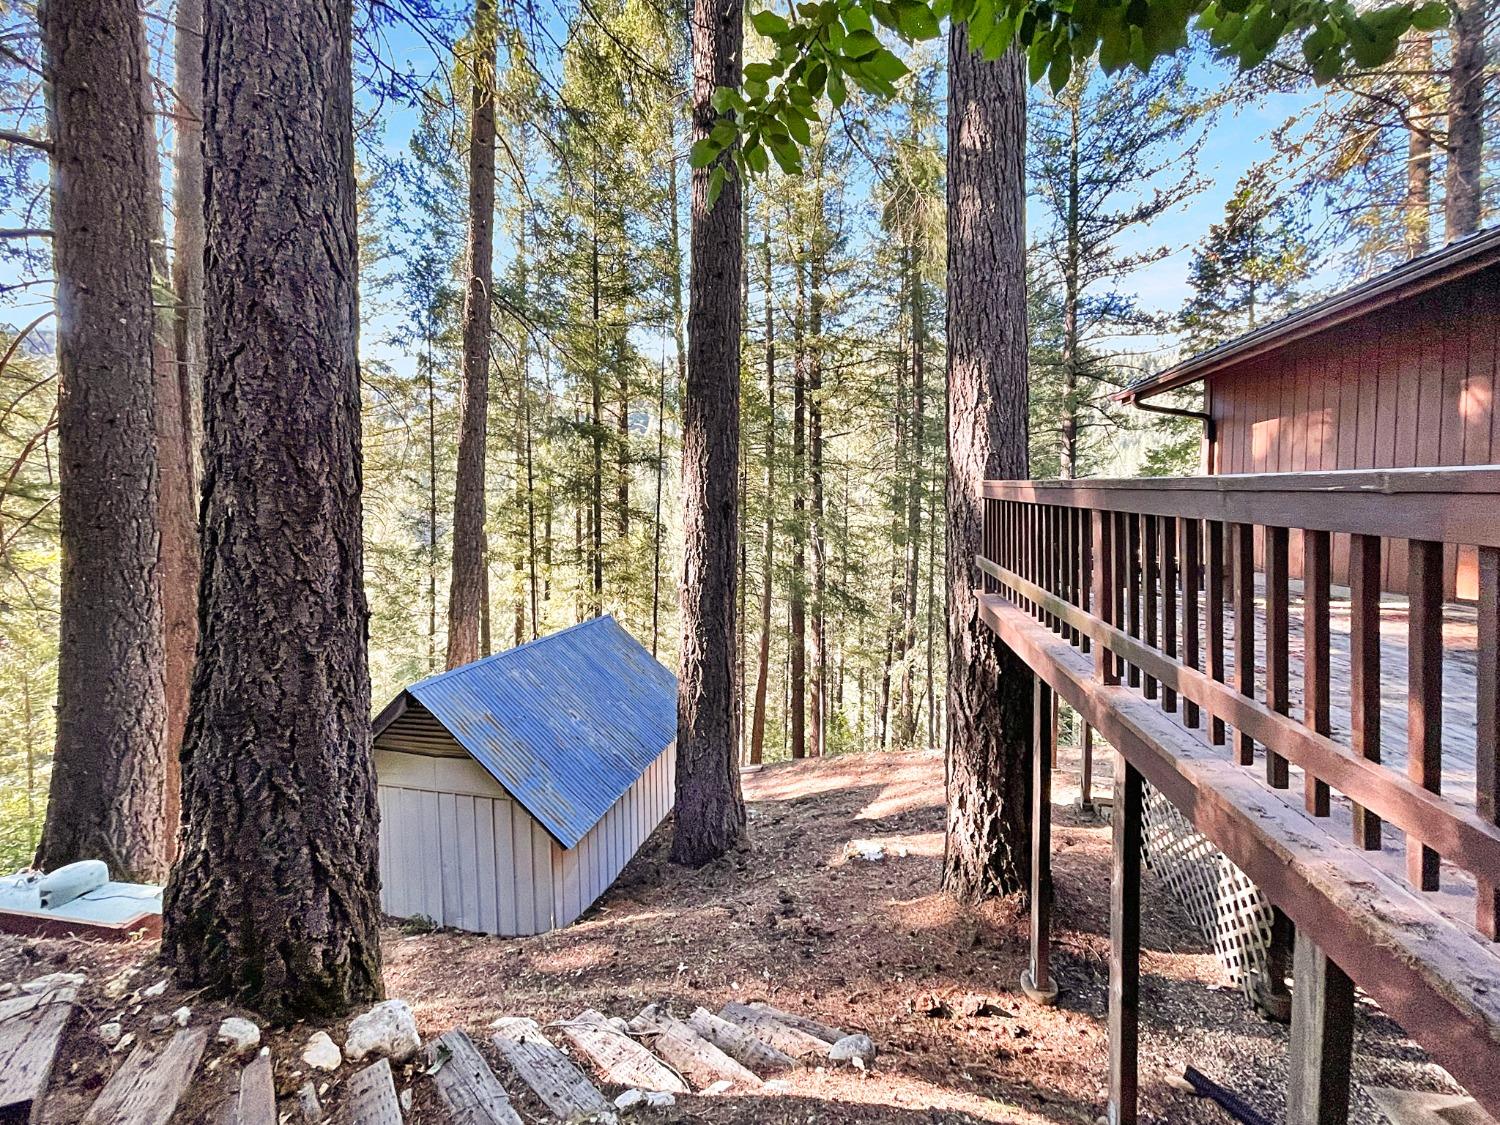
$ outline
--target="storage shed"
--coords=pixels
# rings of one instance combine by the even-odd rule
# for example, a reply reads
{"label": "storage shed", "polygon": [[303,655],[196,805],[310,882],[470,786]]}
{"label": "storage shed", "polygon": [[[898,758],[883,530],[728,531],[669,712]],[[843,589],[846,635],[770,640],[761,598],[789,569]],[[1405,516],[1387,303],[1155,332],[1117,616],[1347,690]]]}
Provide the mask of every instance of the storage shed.
{"label": "storage shed", "polygon": [[399,694],[375,720],[373,740],[381,819],[380,860],[383,910],[396,917],[424,917],[446,926],[504,936],[532,935],[572,923],[603,893],[672,807],[675,781],[676,678],[611,617],[601,617],[416,683]]}

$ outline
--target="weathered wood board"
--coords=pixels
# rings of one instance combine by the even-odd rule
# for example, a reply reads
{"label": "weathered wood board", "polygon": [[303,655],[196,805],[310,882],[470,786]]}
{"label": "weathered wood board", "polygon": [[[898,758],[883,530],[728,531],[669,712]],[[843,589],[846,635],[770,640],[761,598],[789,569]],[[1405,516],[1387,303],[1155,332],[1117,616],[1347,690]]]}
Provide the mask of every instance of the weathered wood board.
{"label": "weathered wood board", "polygon": [[613,1111],[612,1105],[569,1059],[543,1035],[535,1021],[525,1017],[505,1017],[495,1021],[492,1040],[507,1062],[538,1096],[553,1114],[565,1120]]}
{"label": "weathered wood board", "polygon": [[770,1016],[783,1024],[805,1032],[831,1045],[843,1038],[849,1033],[842,1030],[820,1022],[809,1017],[783,1011],[771,1005],[761,1002],[752,1002],[749,1007]]}
{"label": "weathered wood board", "polygon": [[70,986],[0,1002],[0,1120],[30,1121],[39,1120],[48,1081],[62,1033],[73,1010],[76,993]]}
{"label": "weathered wood board", "polygon": [[602,1014],[592,1009],[587,1009],[572,1020],[561,1024],[560,1029],[581,1053],[592,1061],[608,1083],[617,1086],[675,1093],[688,1093],[689,1088],[682,1078],[648,1050],[625,1033],[612,1026]]}
{"label": "weathered wood board", "polygon": [[431,1075],[442,1100],[450,1111],[453,1125],[522,1125],[520,1117],[511,1105],[509,1096],[469,1036],[461,1029],[453,1029],[427,1046],[429,1064],[437,1067]]}
{"label": "weathered wood board", "polygon": [[164,1046],[154,1043],[143,1043],[135,1047],[82,1119],[82,1125],[166,1125],[198,1067],[207,1041],[207,1032],[202,1029],[184,1029],[176,1032]]}
{"label": "weathered wood board", "polygon": [[744,1028],[757,1038],[780,1051],[799,1059],[810,1056],[827,1057],[830,1043],[805,1031],[782,1022],[766,1012],[739,1003],[728,1003],[721,1010],[720,1017]]}
{"label": "weathered wood board", "polygon": [[699,1006],[686,1021],[693,1031],[760,1076],[782,1072],[800,1065],[796,1058],[774,1047],[758,1038],[742,1025],[731,1022]]}
{"label": "weathered wood board", "polygon": [[225,1125],[277,1125],[278,1119],[271,1057],[267,1053],[258,1056],[242,1069],[235,1094],[228,1100],[223,1117]]}
{"label": "weathered wood board", "polygon": [[402,1125],[402,1116],[389,1060],[382,1058],[373,1064],[355,1073],[348,1081],[345,1101],[337,1119],[341,1125]]}
{"label": "weathered wood board", "polygon": [[700,1090],[723,1080],[737,1087],[748,1088],[759,1086],[762,1082],[757,1075],[692,1029],[689,1025],[657,1006],[651,1006],[641,1017],[656,1053]]}

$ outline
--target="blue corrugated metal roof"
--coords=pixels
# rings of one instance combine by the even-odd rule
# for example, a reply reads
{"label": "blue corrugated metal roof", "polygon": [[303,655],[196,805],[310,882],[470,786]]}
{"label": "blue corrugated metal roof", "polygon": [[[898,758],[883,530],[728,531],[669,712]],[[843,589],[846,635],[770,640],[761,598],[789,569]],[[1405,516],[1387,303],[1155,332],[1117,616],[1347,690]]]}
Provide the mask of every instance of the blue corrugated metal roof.
{"label": "blue corrugated metal roof", "polygon": [[[565,848],[576,845],[676,736],[676,678],[610,616],[593,619],[422,681],[402,694],[416,700]],[[400,710],[401,697],[376,720],[376,735]]]}

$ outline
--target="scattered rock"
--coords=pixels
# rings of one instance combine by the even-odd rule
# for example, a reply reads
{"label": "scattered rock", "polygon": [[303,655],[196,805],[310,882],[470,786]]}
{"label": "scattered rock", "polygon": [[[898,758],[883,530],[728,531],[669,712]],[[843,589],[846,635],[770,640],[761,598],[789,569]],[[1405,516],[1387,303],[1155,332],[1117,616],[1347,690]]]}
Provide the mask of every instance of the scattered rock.
{"label": "scattered rock", "polygon": [[721,1094],[727,1092],[733,1088],[733,1084],[728,1079],[722,1079],[712,1083],[699,1092],[703,1095],[710,1096]]}
{"label": "scattered rock", "polygon": [[675,1105],[675,1097],[672,1093],[663,1091],[647,1091],[644,1095],[646,1107],[655,1108],[667,1108]]}
{"label": "scattered rock", "polygon": [[101,1042],[108,1047],[113,1047],[120,1042],[123,1032],[122,1024],[117,1021],[109,1021],[99,1026],[97,1034]]}
{"label": "scattered rock", "polygon": [[962,997],[958,1006],[959,1010],[962,1015],[971,1017],[988,1016],[1011,1017],[1012,1013],[1001,1005],[995,998],[977,993],[969,993]]}
{"label": "scattered rock", "polygon": [[344,1050],[349,1061],[359,1061],[372,1054],[400,1063],[411,1060],[421,1048],[421,1042],[414,1016],[408,1004],[402,1000],[396,999],[380,1002],[350,1023]]}
{"label": "scattered rock", "polygon": [[343,1061],[342,1052],[326,1031],[318,1031],[310,1039],[301,1056],[303,1062],[313,1069],[332,1072],[337,1069]]}
{"label": "scattered rock", "polygon": [[165,992],[169,982],[165,978],[146,988],[142,992],[142,996],[148,998],[155,998],[160,996]]}
{"label": "scattered rock", "polygon": [[16,991],[16,985],[11,982],[0,983],[0,998],[6,997]]}
{"label": "scattered rock", "polygon": [[628,1089],[614,1099],[614,1106],[621,1111],[629,1111],[645,1102],[645,1093],[638,1089]]}
{"label": "scattered rock", "polygon": [[187,1006],[181,1006],[174,1010],[171,1017],[178,1027],[184,1027],[188,1026],[191,1016],[191,1008]]}
{"label": "scattered rock", "polygon": [[36,994],[62,987],[75,987],[83,985],[88,978],[82,973],[54,972],[20,984],[21,991],[30,994]]}
{"label": "scattered rock", "polygon": [[878,862],[884,860],[886,852],[882,845],[869,841],[856,841],[849,841],[845,846],[843,854],[845,859],[852,859],[856,858],[871,862]]}
{"label": "scattered rock", "polygon": [[126,1032],[116,1043],[111,1049],[112,1053],[121,1053],[128,1049],[134,1044],[136,1037],[135,1032]]}
{"label": "scattered rock", "polygon": [[848,1061],[863,1069],[875,1060],[876,1048],[872,1039],[866,1034],[851,1034],[839,1039],[830,1047],[828,1056],[833,1062]]}
{"label": "scattered rock", "polygon": [[398,1099],[403,1115],[409,1115],[411,1111],[413,1102],[413,1097],[412,1090],[408,1087],[399,1092]]}
{"label": "scattered rock", "polygon": [[172,1023],[172,1017],[166,1013],[157,1013],[152,1015],[149,1024],[150,1030],[154,1033],[158,1033],[166,1030]]}
{"label": "scattered rock", "polygon": [[227,1017],[221,1022],[217,1034],[217,1040],[227,1045],[232,1053],[239,1055],[247,1054],[259,1046],[261,1039],[261,1030],[253,1021],[239,1017]]}
{"label": "scattered rock", "polygon": [[316,1089],[311,1081],[306,1081],[299,1089],[297,1095],[297,1103],[303,1122],[307,1125],[315,1125],[323,1119],[322,1109]]}

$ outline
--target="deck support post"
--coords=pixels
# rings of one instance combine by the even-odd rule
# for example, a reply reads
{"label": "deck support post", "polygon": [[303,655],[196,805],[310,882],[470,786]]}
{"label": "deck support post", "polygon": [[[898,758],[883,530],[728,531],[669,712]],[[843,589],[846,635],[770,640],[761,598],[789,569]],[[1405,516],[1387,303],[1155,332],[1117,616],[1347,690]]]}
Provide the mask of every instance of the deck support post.
{"label": "deck support post", "polygon": [[1030,963],[1021,980],[1022,991],[1036,1003],[1050,1005],[1056,1002],[1058,991],[1052,979],[1050,963],[1050,929],[1053,893],[1051,870],[1051,778],[1057,744],[1057,717],[1055,692],[1039,677],[1034,677],[1034,727],[1031,848]]}
{"label": "deck support post", "polygon": [[1082,729],[1080,781],[1080,811],[1088,812],[1093,809],[1092,793],[1093,781],[1093,729],[1091,725],[1082,721]]}
{"label": "deck support post", "polygon": [[1348,1119],[1352,1058],[1354,989],[1351,979],[1312,942],[1301,929],[1295,937],[1287,1120],[1294,1125],[1345,1125]]}
{"label": "deck support post", "polygon": [[1109,1125],[1136,1125],[1138,1093],[1138,1023],[1142,833],[1144,785],[1143,775],[1117,751],[1115,766],[1117,780],[1113,811],[1110,936],[1109,1041]]}

